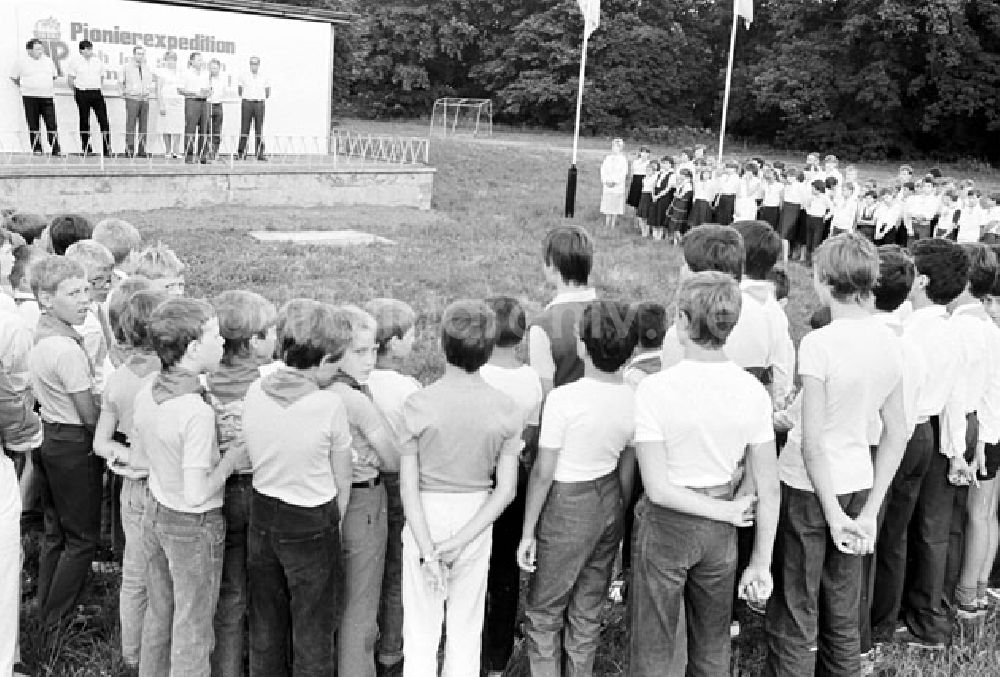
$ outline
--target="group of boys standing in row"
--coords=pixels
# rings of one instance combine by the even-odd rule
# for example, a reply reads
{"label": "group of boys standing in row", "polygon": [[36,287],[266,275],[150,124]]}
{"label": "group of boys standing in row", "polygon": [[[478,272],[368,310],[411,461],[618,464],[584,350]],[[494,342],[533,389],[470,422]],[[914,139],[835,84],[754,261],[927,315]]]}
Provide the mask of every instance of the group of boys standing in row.
{"label": "group of boys standing in row", "polygon": [[[685,233],[675,321],[669,329],[664,306],[601,300],[589,282],[595,252],[589,234],[577,226],[558,227],[545,236],[542,263],[557,296],[529,326],[518,300],[508,297],[453,302],[444,311],[438,336],[446,363],[443,377],[425,388],[400,372],[415,338],[416,315],[402,300],[374,299],[362,308],[295,298],[278,309],[256,293],[228,290],[208,302],[184,298],[183,265],[164,246],[142,248],[135,228],[115,219],[96,226],[67,215],[50,223],[43,248],[4,234],[0,333],[21,351],[3,351],[3,448],[22,467],[28,453],[46,517],[36,606],[46,627],[73,619],[100,537],[102,474],[109,467],[125,537],[120,605],[123,659],[138,675],[242,675],[245,642],[252,674],[436,675],[442,624],[446,626],[443,675],[501,674],[514,648],[519,568],[532,572],[525,609],[525,645],[532,675],[591,674],[600,638],[600,619],[622,538],[629,544],[630,675],[661,675],[674,658],[684,613],[689,675],[728,675],[733,596],[766,613],[769,675],[858,675],[874,636],[938,647],[950,640],[953,617],[984,614],[996,544],[997,466],[1000,459],[1000,286],[994,249],[937,238],[879,249],[855,232],[832,237],[814,251],[814,287],[827,314],[801,342],[797,363],[783,308],[768,277],[782,254],[781,238],[766,221],[698,225]],[[12,663],[17,624],[20,495],[13,462],[0,462],[0,610],[0,674]],[[516,348],[527,336],[530,365],[519,363]]]}

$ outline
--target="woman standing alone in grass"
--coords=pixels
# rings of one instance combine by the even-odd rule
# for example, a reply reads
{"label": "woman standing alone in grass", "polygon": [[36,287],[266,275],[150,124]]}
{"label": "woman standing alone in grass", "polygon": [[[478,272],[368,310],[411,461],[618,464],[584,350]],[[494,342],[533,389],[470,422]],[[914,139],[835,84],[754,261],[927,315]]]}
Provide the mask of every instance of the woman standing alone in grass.
{"label": "woman standing alone in grass", "polygon": [[620,138],[615,138],[612,143],[612,153],[605,158],[601,167],[601,178],[603,189],[600,210],[605,216],[605,226],[612,229],[616,227],[617,217],[624,213],[626,182],[629,169],[627,159],[624,153],[624,141]]}

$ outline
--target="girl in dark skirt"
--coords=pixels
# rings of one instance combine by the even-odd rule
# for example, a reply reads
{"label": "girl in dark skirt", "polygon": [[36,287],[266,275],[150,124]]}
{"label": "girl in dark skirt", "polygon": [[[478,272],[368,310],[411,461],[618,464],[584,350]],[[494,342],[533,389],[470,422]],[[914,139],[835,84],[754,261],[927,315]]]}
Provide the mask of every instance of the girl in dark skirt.
{"label": "girl in dark skirt", "polygon": [[666,214],[673,197],[674,191],[673,187],[674,165],[673,159],[665,156],[661,161],[661,169],[659,178],[654,188],[653,203],[651,210],[653,217],[650,221],[651,232],[654,239],[663,239],[667,220]]}
{"label": "girl in dark skirt", "polygon": [[779,219],[778,231],[783,240],[783,260],[787,261],[792,246],[798,243],[799,237],[799,230],[798,226],[802,207],[804,192],[807,188],[805,181],[805,176],[803,172],[789,169],[786,175],[786,184],[784,189],[783,198]]}
{"label": "girl in dark skirt", "polygon": [[639,151],[638,156],[631,162],[631,172],[632,176],[626,200],[626,204],[637,209],[641,197],[642,185],[642,181],[647,172],[649,160],[649,149],[643,146]]}
{"label": "girl in dark skirt", "polygon": [[653,208],[653,193],[659,177],[660,165],[658,161],[654,160],[648,164],[646,174],[643,179],[642,191],[638,208],[637,213],[641,235],[645,237],[650,235],[650,224],[651,212]]}
{"label": "girl in dark skirt", "polygon": [[781,207],[783,191],[783,187],[780,181],[778,181],[776,171],[771,168],[765,168],[763,172],[763,196],[758,215],[759,219],[765,221],[778,233],[779,218]]}
{"label": "girl in dark skirt", "polygon": [[738,163],[730,161],[725,164],[722,173],[718,180],[718,193],[714,216],[717,223],[724,225],[730,225],[733,220],[736,196],[740,182],[740,178],[737,173],[739,168]]}
{"label": "girl in dark skirt", "polygon": [[711,169],[703,168],[696,171],[696,180],[694,181],[693,204],[688,217],[688,229],[696,227],[703,224],[713,222],[713,211],[712,204],[715,198],[715,183]]}
{"label": "girl in dark skirt", "polygon": [[692,172],[685,168],[678,171],[677,187],[667,215],[667,228],[671,240],[675,245],[679,242],[681,237],[687,230],[688,217],[692,202],[693,192]]}

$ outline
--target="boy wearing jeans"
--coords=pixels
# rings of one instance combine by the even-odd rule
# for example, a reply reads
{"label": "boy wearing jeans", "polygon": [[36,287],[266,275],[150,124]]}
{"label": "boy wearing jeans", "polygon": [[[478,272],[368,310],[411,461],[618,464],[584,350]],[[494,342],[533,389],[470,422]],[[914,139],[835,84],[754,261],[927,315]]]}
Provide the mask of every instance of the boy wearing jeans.
{"label": "boy wearing jeans", "polygon": [[[768,597],[771,588],[770,563],[778,509],[778,496],[771,403],[765,388],[751,375],[728,359],[722,348],[740,316],[742,301],[738,283],[725,273],[707,272],[684,274],[678,294],[677,335],[684,349],[684,359],[669,369],[646,378],[636,390],[635,434],[638,459],[646,494],[637,507],[630,596],[630,674],[639,677],[661,676],[673,657],[682,605],[687,623],[687,674],[707,677],[728,673],[730,665],[729,625],[737,565],[735,527],[752,524],[756,509],[757,527],[752,556],[740,582],[740,594],[759,604]],[[746,466],[751,469],[745,491],[736,492]]]}
{"label": "boy wearing jeans", "polygon": [[143,543],[147,566],[148,605],[143,627],[139,677],[158,677],[167,673],[199,677],[210,676],[210,657],[214,642],[212,622],[218,598],[225,537],[225,520],[222,512],[224,484],[231,473],[245,463],[245,454],[230,453],[219,460],[213,408],[204,400],[200,376],[217,368],[223,353],[223,340],[219,333],[218,319],[207,302],[179,297],[162,303],[153,311],[149,325],[150,340],[163,366],[154,379],[140,388],[134,400],[133,418],[136,441],[149,459],[149,496],[143,518]]}
{"label": "boy wearing jeans", "polygon": [[[832,323],[805,336],[800,347],[799,366],[802,383],[802,447],[786,446],[779,462],[782,496],[775,551],[775,589],[767,608],[766,627],[769,651],[764,674],[771,676],[831,675],[856,676],[861,670],[858,615],[862,574],[862,556],[874,551],[878,512],[901,459],[906,441],[902,351],[897,337],[867,309],[879,272],[878,253],[872,243],[852,232],[829,239],[815,252],[814,285],[821,301],[831,309]],[[873,465],[868,425],[880,415],[883,430]]]}
{"label": "boy wearing jeans", "polygon": [[141,445],[132,446],[136,439],[134,424],[134,399],[139,389],[159,372],[161,366],[150,341],[148,327],[153,309],[168,298],[162,293],[146,290],[133,292],[126,300],[118,322],[118,333],[123,336],[129,353],[124,362],[109,375],[102,398],[102,407],[94,439],[94,451],[105,459],[113,475],[120,500],[120,514],[124,540],[119,606],[123,661],[128,668],[137,669],[139,664],[143,622],[147,608],[146,565],[142,541],[142,520],[148,496],[148,461]]}
{"label": "boy wearing jeans", "polygon": [[532,676],[562,676],[564,659],[568,674],[591,675],[600,635],[600,615],[620,542],[623,496],[630,496],[635,462],[630,446],[635,428],[633,389],[622,381],[620,369],[631,356],[636,344],[635,324],[622,322],[629,313],[627,304],[599,300],[588,305],[581,318],[580,337],[586,349],[584,378],[552,390],[545,406],[537,456],[529,481],[522,534],[516,560],[525,571],[534,572],[528,594],[526,636]]}
{"label": "boy wearing jeans", "polygon": [[[411,352],[415,336],[415,313],[409,305],[399,299],[377,298],[365,304],[364,308],[377,322],[376,336],[377,352],[375,369],[371,372],[367,384],[374,403],[385,419],[396,440],[401,442],[404,436],[403,406],[407,397],[420,389],[420,384],[412,377],[401,373],[402,366]],[[405,522],[399,484],[399,473],[383,469],[381,475],[385,487],[387,503],[387,539],[378,618],[379,633],[377,650],[378,668],[384,677],[398,676],[402,674],[402,630],[403,614],[401,590],[402,568],[402,530]]]}
{"label": "boy wearing jeans", "polygon": [[441,329],[441,343],[447,362],[444,377],[408,398],[403,411],[408,437],[402,451],[400,474],[402,496],[407,522],[403,535],[404,677],[424,677],[437,674],[437,654],[445,615],[447,627],[443,677],[466,677],[480,673],[481,641],[490,553],[492,524],[515,496],[523,420],[516,402],[486,383],[479,373],[494,348],[496,314],[480,300],[453,302],[445,309]]}
{"label": "boy wearing jeans", "polygon": [[35,335],[35,344],[29,356],[32,389],[41,408],[45,442],[32,454],[41,487],[45,524],[45,537],[39,570],[38,597],[40,615],[46,627],[56,624],[74,610],[84,585],[100,540],[103,462],[92,453],[93,432],[98,416],[98,407],[93,394],[93,370],[83,346],[83,337],[72,327],[83,323],[90,306],[89,285],[82,265],[63,257],[49,256],[35,264],[32,270],[32,287],[43,310]]}
{"label": "boy wearing jeans", "polygon": [[342,358],[351,336],[331,306],[298,298],[285,304],[278,317],[278,353],[286,366],[254,383],[247,392],[243,423],[253,474],[253,495],[249,526],[250,632],[251,676],[284,677],[291,675],[332,675],[335,671],[334,637],[342,611],[343,571],[340,532],[341,515],[346,513],[351,491],[351,440],[345,407],[336,394],[319,386],[329,377],[333,363]]}
{"label": "boy wearing jeans", "polygon": [[[207,376],[208,399],[215,413],[220,454],[241,453],[246,444],[243,434],[243,412],[246,394],[251,384],[263,376],[263,367],[272,363],[276,339],[276,309],[272,303],[260,295],[249,291],[231,290],[217,295],[212,302],[219,319],[220,333],[224,339],[223,356],[220,367]],[[248,595],[247,552],[248,528],[252,498],[252,472],[248,458],[226,481],[223,511],[226,521],[226,537],[218,604],[214,621],[216,641],[211,660],[213,677],[240,677],[243,673],[244,644],[247,633],[247,599]]]}

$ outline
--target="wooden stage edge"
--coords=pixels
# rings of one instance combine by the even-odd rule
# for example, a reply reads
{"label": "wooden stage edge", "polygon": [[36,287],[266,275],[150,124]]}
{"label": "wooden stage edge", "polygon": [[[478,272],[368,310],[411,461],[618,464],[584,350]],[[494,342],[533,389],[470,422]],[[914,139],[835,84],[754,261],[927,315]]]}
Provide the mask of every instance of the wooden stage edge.
{"label": "wooden stage edge", "polygon": [[270,156],[269,161],[223,159],[207,164],[188,164],[181,160],[159,158],[90,158],[17,155],[0,158],[0,195],[20,210],[47,213],[63,211],[105,212],[197,207],[218,204],[243,204],[263,206],[304,206],[371,205],[431,209],[435,169],[429,165],[374,162],[338,157],[336,163],[331,156],[285,155]]}

